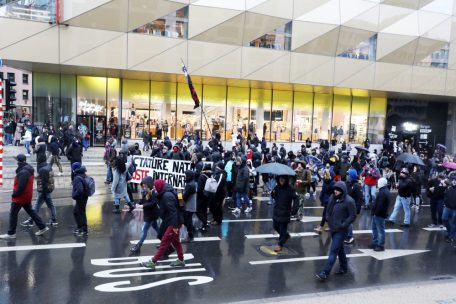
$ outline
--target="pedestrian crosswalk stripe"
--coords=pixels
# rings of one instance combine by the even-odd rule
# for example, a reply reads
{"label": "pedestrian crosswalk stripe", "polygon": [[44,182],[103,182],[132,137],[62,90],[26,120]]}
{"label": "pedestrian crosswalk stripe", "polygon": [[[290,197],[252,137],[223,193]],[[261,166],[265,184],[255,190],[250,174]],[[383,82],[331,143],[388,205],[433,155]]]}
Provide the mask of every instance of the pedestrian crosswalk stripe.
{"label": "pedestrian crosswalk stripe", "polygon": [[[277,234],[253,234],[251,235],[246,235],[244,236],[248,239],[256,239],[273,238],[277,238],[280,236]],[[301,232],[299,233],[290,233],[290,236],[293,237],[301,237],[312,236],[316,236],[319,234],[312,232]]]}
{"label": "pedestrian crosswalk stripe", "polygon": [[[353,234],[372,234],[372,230],[353,230]],[[399,229],[385,229],[385,233],[402,233],[403,231]]]}
{"label": "pedestrian crosswalk stripe", "polygon": [[446,229],[444,226],[443,228],[439,227],[426,227],[424,228],[423,229],[423,230],[430,231],[446,231]]}
{"label": "pedestrian crosswalk stripe", "polygon": [[75,248],[84,247],[87,245],[84,243],[67,243],[65,244],[58,244],[36,245],[14,246],[4,247],[0,247],[0,252],[21,251],[39,250],[52,249],[56,249]]}
{"label": "pedestrian crosswalk stripe", "polygon": [[[198,237],[194,238],[195,243],[196,242],[213,241],[219,241],[221,240],[220,237]],[[155,239],[153,240],[146,240],[145,239],[144,244],[160,244],[160,240],[159,239]],[[134,240],[129,242],[132,244],[136,244],[140,241],[138,240]]]}

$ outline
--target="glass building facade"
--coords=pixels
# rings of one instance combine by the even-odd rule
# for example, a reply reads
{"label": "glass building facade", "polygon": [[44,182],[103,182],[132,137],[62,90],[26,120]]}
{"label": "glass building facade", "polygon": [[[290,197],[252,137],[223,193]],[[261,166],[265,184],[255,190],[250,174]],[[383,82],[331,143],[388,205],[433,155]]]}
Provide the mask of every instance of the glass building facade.
{"label": "glass building facade", "polygon": [[141,139],[144,132],[149,132],[155,137],[158,129],[164,130],[162,135],[175,139],[182,137],[185,132],[200,132],[205,140],[215,133],[221,134],[221,139],[229,141],[238,130],[245,135],[254,134],[274,142],[305,142],[308,138],[314,142],[334,139],[338,142],[362,143],[368,135],[372,143],[379,143],[383,142],[387,101],[386,97],[370,96],[368,91],[352,89],[299,87],[294,90],[285,90],[215,85],[193,84],[202,104],[205,114],[201,114],[201,108],[193,109],[194,103],[186,83],[53,74],[41,73],[34,73],[33,95],[34,115],[33,120],[38,125],[49,123],[56,125],[73,122],[86,124],[94,135],[92,139],[92,145],[103,145],[107,136],[120,136],[130,139]]}

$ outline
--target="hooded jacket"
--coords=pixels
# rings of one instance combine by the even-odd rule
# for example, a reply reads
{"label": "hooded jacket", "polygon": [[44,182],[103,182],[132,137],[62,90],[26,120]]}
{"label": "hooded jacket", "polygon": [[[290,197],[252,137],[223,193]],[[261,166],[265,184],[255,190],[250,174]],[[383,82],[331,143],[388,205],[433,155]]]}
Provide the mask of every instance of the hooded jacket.
{"label": "hooded jacket", "polygon": [[88,197],[87,191],[87,187],[85,183],[86,170],[85,166],[81,166],[81,167],[75,170],[74,169],[74,174],[72,194],[72,198],[77,201],[87,201]]}
{"label": "hooded jacket", "polygon": [[355,202],[356,206],[357,214],[359,214],[364,201],[363,194],[360,184],[359,184],[357,179],[353,180],[350,177],[349,179],[346,183],[347,189],[347,194],[351,196]]}
{"label": "hooded jacket", "polygon": [[399,177],[398,188],[398,192],[399,196],[404,197],[411,197],[415,190],[415,183],[413,179],[411,177],[407,176],[405,177]]}
{"label": "hooded jacket", "polygon": [[28,164],[24,162],[19,164],[16,173],[14,180],[12,198],[12,203],[23,205],[30,204],[32,199],[33,193],[34,171],[33,167]]}
{"label": "hooded jacket", "polygon": [[271,194],[271,196],[275,201],[273,212],[273,221],[281,223],[289,223],[292,212],[294,215],[297,211],[297,208],[299,204],[298,199],[296,192],[290,185],[287,179],[283,186],[278,182]]}
{"label": "hooded jacket", "polygon": [[160,217],[162,220],[162,227],[166,230],[167,227],[172,226],[176,228],[183,224],[183,217],[181,209],[178,204],[178,200],[177,193],[173,187],[169,184],[165,182],[164,188],[156,195],[159,201],[160,211]]}
{"label": "hooded jacket", "polygon": [[445,207],[450,208],[448,209],[456,210],[456,186],[450,186],[446,191],[444,197],[444,203]]}
{"label": "hooded jacket", "polygon": [[335,184],[335,182],[331,180],[328,181],[324,180],[323,179],[322,189],[320,193],[319,198],[320,201],[322,206],[327,206],[329,201],[329,199],[333,192],[333,188]]}
{"label": "hooded jacket", "polygon": [[59,152],[60,148],[56,137],[52,136],[51,137],[49,147],[49,149],[52,155],[55,156],[59,156]]}
{"label": "hooded jacket", "polygon": [[73,142],[71,146],[67,151],[66,155],[67,155],[68,160],[73,163],[76,162],[82,162],[82,156],[83,146],[76,142]]}
{"label": "hooded jacket", "polygon": [[195,174],[193,171],[189,170],[185,172],[185,180],[186,184],[183,193],[184,206],[184,210],[188,212],[196,212],[196,200],[197,184],[194,178],[195,178]]}
{"label": "hooded jacket", "polygon": [[36,179],[37,185],[37,192],[44,193],[52,193],[55,187],[54,182],[54,174],[50,165],[45,162],[37,165],[39,166],[37,166],[38,175]]}
{"label": "hooded jacket", "polygon": [[388,216],[388,210],[390,203],[390,191],[389,191],[387,186],[383,186],[385,187],[380,188],[378,193],[375,199],[372,209],[372,215],[375,216],[386,219]]}
{"label": "hooded jacket", "polygon": [[339,188],[342,192],[341,196],[338,198],[333,194],[329,199],[326,215],[326,219],[329,225],[331,232],[346,232],[348,228],[354,221],[356,217],[356,208],[354,200],[347,194],[347,190],[346,186],[344,182],[338,182],[334,184],[334,189]]}
{"label": "hooded jacket", "polygon": [[235,192],[246,193],[250,192],[249,191],[249,170],[246,165],[246,160],[244,159],[243,158],[241,166],[239,167],[237,171],[234,189]]}
{"label": "hooded jacket", "polygon": [[[160,215],[159,201],[157,196],[157,192],[151,191],[149,192],[144,194],[140,202],[140,203],[143,207],[143,213],[144,221],[146,222],[150,222],[156,220],[157,220]],[[142,180],[142,184],[147,184],[149,188],[149,189],[153,189],[153,178],[149,176],[147,176]]]}

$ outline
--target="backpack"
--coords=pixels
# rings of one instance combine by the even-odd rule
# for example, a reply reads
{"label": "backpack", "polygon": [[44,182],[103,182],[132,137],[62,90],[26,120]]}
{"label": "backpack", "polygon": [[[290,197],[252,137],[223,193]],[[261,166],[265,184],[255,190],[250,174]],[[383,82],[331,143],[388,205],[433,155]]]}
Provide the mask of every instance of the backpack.
{"label": "backpack", "polygon": [[221,173],[219,181],[218,181],[213,177],[208,178],[205,183],[204,192],[205,195],[209,197],[214,196],[217,191],[219,185],[223,176]]}
{"label": "backpack", "polygon": [[94,179],[90,176],[86,176],[85,178],[84,176],[84,182],[86,189],[86,193],[88,197],[92,197],[95,192],[95,183]]}

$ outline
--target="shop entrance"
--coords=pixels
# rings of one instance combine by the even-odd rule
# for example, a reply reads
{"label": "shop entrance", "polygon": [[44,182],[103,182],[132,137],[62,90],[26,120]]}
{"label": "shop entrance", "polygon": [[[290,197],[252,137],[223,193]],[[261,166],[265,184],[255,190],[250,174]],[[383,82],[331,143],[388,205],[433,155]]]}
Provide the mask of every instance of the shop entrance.
{"label": "shop entrance", "polygon": [[78,127],[82,122],[86,125],[91,134],[90,139],[90,146],[104,146],[106,141],[106,116],[86,115],[77,115],[77,123]]}

